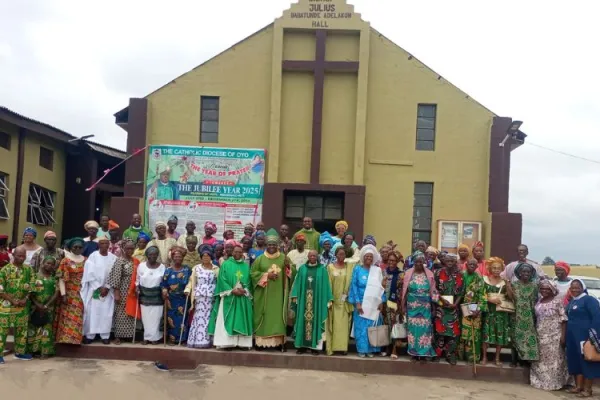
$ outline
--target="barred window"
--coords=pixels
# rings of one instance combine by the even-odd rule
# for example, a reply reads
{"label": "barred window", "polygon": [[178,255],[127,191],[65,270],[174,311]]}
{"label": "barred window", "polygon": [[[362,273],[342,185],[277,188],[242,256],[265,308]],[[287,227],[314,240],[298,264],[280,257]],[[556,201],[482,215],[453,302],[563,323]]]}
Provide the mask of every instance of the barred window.
{"label": "barred window", "polygon": [[56,193],[35,184],[30,184],[29,191],[27,214],[27,222],[37,225],[44,226],[51,226],[56,222],[54,218]]}

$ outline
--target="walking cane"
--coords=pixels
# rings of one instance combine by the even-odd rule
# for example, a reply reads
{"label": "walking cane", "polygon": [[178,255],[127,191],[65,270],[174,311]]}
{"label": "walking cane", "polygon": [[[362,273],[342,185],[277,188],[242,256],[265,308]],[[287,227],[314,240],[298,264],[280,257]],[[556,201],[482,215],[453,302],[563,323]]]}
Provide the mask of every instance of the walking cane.
{"label": "walking cane", "polygon": [[186,296],[186,304],[185,302],[183,317],[180,329],[179,343],[178,344],[180,347],[182,340],[182,338],[184,330],[186,317],[188,305],[189,295],[188,293]]}
{"label": "walking cane", "polygon": [[139,305],[139,297],[136,293],[136,303],[135,316],[133,324],[133,335],[132,344],[135,344],[135,340],[137,324],[138,313]]}
{"label": "walking cane", "polygon": [[163,321],[163,331],[164,345],[166,348],[167,344],[167,299],[164,300]]}
{"label": "walking cane", "polygon": [[476,377],[477,375],[476,358],[475,337],[474,323],[476,322],[474,320],[471,316],[471,326],[472,346],[472,352],[471,350],[473,361],[473,376]]}

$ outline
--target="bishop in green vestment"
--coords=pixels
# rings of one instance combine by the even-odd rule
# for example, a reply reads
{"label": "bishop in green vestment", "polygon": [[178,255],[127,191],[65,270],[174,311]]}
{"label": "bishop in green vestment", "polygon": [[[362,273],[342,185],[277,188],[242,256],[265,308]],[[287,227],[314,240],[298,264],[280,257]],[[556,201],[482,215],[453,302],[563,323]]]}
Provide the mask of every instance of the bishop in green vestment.
{"label": "bishop in green vestment", "polygon": [[251,288],[250,267],[245,261],[242,247],[238,245],[234,248],[233,255],[220,268],[216,288],[214,292],[215,300],[208,328],[208,333],[213,336],[213,344],[218,348],[228,348],[237,347],[248,348],[252,347],[253,314]]}
{"label": "bishop in green vestment", "polygon": [[298,349],[300,355],[310,348],[314,354],[323,349],[323,344],[329,307],[333,300],[333,296],[327,271],[326,266],[318,263],[318,250],[310,250],[308,257],[308,262],[299,269],[293,285],[290,297],[292,312],[296,315],[293,333],[295,347]]}
{"label": "bishop in green vestment", "polygon": [[288,300],[291,287],[296,272],[295,267],[285,254],[279,252],[279,235],[273,228],[267,232],[267,248],[264,254],[260,255],[253,263],[251,272],[254,300],[254,334],[257,347],[281,347],[281,351],[285,351],[285,341],[288,318]]}
{"label": "bishop in green vestment", "polygon": [[313,220],[309,217],[305,217],[303,220],[303,228],[294,234],[292,241],[294,248],[296,247],[296,241],[299,235],[304,235],[305,244],[305,249],[310,250],[314,249],[319,251],[319,245],[320,233],[316,231],[313,227]]}

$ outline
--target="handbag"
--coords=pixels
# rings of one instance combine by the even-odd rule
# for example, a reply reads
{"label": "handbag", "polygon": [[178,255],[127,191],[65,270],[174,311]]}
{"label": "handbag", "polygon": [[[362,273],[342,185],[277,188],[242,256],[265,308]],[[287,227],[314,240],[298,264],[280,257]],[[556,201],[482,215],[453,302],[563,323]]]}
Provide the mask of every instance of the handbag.
{"label": "handbag", "polygon": [[407,334],[406,324],[404,323],[396,323],[392,326],[391,335],[391,339],[406,339],[408,335]]}
{"label": "handbag", "polygon": [[472,316],[473,312],[478,311],[479,311],[479,305],[476,303],[464,303],[460,305],[462,314],[464,317],[468,317]]}
{"label": "handbag", "polygon": [[[368,328],[368,337],[370,345],[374,347],[383,347],[388,346],[391,342],[388,325],[382,325],[378,326],[373,326]],[[378,322],[374,321],[374,325]]]}
{"label": "handbag", "polygon": [[515,312],[515,306],[513,302],[509,300],[502,300],[500,305],[496,305],[496,311],[502,312],[513,313]]}
{"label": "handbag", "polygon": [[515,311],[515,307],[514,302],[511,301],[506,299],[505,295],[501,293],[505,286],[503,286],[500,291],[498,295],[502,302],[498,305],[496,305],[496,311],[501,312],[514,313]]}
{"label": "handbag", "polygon": [[583,355],[585,360],[589,362],[600,362],[600,354],[589,340],[588,340],[584,343],[583,348]]}

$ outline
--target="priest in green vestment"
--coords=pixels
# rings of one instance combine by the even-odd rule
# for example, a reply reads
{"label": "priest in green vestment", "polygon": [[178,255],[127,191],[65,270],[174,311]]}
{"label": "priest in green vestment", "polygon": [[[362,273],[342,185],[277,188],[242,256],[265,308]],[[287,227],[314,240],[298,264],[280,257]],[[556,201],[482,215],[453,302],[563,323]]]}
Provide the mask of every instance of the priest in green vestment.
{"label": "priest in green vestment", "polygon": [[303,353],[310,348],[313,354],[318,354],[323,348],[323,344],[329,307],[333,300],[333,296],[326,266],[319,263],[317,250],[312,249],[308,255],[308,261],[303,267],[299,269],[293,285],[290,297],[292,312],[296,315],[293,333],[295,347],[298,349],[298,355]]}
{"label": "priest in green vestment", "polygon": [[292,264],[287,256],[279,251],[279,234],[274,229],[270,229],[266,235],[267,247],[266,252],[256,258],[252,266],[251,273],[254,301],[254,327],[255,343],[257,348],[269,348],[278,347],[285,352],[285,342],[288,319],[288,301],[289,295],[296,271],[296,267]]}
{"label": "priest in green vestment", "polygon": [[298,235],[304,235],[306,244],[305,245],[305,250],[310,250],[314,249],[319,251],[319,245],[320,233],[316,231],[313,227],[313,223],[312,218],[306,216],[303,220],[303,228],[294,234],[292,241],[294,248],[297,246],[295,242]]}
{"label": "priest in green vestment", "polygon": [[233,251],[233,255],[220,268],[214,293],[215,301],[212,311],[208,328],[208,333],[213,336],[213,345],[218,348],[229,349],[236,347],[247,349],[252,348],[253,314],[251,288],[250,267],[245,261],[242,247],[238,244]]}

